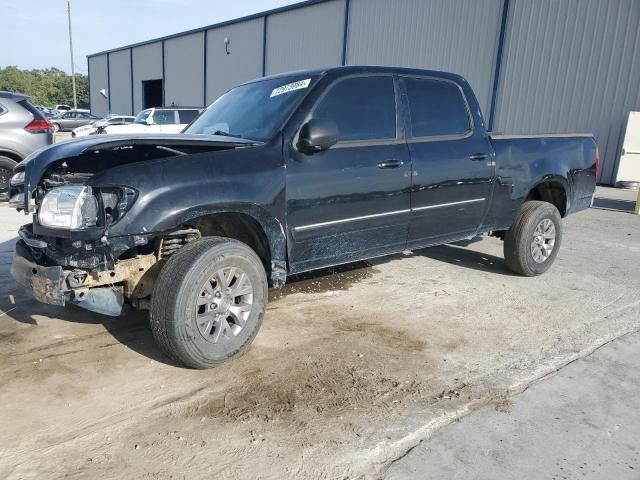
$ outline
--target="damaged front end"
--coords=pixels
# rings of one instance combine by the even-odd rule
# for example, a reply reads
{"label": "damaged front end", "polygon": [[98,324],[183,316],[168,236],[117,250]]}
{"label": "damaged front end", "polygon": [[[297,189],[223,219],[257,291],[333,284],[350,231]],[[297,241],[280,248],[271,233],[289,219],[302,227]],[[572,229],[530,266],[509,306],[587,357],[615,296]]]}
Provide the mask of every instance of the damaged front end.
{"label": "damaged front end", "polygon": [[17,167],[17,177],[24,182],[14,181],[11,186],[12,205],[26,213],[33,212],[33,222],[20,228],[16,251],[11,269],[13,277],[40,302],[60,306],[70,303],[98,313],[115,316],[123,314],[129,305],[147,309],[157,274],[164,260],[185,244],[200,237],[200,231],[185,227],[162,232],[130,231],[122,227],[114,236],[111,231],[115,225],[121,226],[127,212],[139,196],[135,187],[122,184],[102,184],[94,180],[98,174],[128,163],[154,160],[215,150],[246,146],[246,142],[204,141],[183,136],[166,136],[159,138],[148,137],[136,138],[117,137],[108,139],[68,142],[40,152]]}

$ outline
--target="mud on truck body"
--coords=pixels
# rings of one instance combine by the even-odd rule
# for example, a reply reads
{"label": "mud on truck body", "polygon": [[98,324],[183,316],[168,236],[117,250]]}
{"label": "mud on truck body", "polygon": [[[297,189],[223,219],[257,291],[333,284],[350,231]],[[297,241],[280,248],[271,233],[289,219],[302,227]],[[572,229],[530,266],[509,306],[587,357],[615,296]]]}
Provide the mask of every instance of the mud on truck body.
{"label": "mud on truck body", "polygon": [[181,135],[94,136],[60,144],[35,153],[16,167],[11,189],[11,205],[33,216],[33,222],[20,228],[12,270],[15,279],[42,302],[61,306],[72,304],[107,315],[121,315],[129,308],[149,309],[152,332],[163,350],[182,364],[195,368],[208,368],[243,352],[258,332],[266,309],[268,288],[283,286],[289,274],[490,234],[504,239],[506,266],[527,277],[544,273],[554,261],[562,238],[562,216],[590,207],[597,167],[597,147],[589,135],[518,137],[488,134],[473,91],[461,76],[441,72],[379,67],[342,67],[288,73],[256,80],[231,89],[194,120]]}

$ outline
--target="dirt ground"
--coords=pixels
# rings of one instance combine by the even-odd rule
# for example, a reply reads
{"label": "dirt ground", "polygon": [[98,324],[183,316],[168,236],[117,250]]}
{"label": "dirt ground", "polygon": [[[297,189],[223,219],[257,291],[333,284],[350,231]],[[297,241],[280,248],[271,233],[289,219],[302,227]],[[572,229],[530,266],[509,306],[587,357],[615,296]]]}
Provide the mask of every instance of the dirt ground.
{"label": "dirt ground", "polygon": [[176,366],[155,348],[145,313],[137,313],[121,318],[109,318],[74,308],[61,309],[42,305],[24,295],[8,272],[17,229],[27,218],[3,206],[0,211],[0,478],[138,478],[142,479],[257,478],[353,478],[381,476],[392,461],[425,438],[469,412],[489,404],[508,411],[511,395],[525,389],[531,382],[588,353],[609,340],[640,329],[640,217],[629,213],[635,193],[599,188],[595,208],[567,218],[562,248],[553,268],[540,278],[523,278],[511,275],[502,264],[502,242],[491,237],[465,247],[449,245],[357,264],[293,279],[284,289],[270,291],[270,305],[260,334],[245,356],[209,371],[192,371]]}

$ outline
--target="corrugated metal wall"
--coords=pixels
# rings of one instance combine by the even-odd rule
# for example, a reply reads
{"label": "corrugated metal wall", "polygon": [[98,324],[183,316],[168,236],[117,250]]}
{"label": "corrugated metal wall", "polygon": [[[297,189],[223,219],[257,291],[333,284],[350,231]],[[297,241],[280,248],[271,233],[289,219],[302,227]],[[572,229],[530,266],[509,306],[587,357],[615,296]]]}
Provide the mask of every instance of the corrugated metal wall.
{"label": "corrugated metal wall", "polygon": [[89,58],[88,62],[88,66],[90,74],[90,102],[92,112],[100,116],[106,115],[109,111],[108,100],[100,94],[100,90],[108,90],[108,79],[107,54]]}
{"label": "corrugated metal wall", "polygon": [[164,45],[165,63],[165,91],[164,104],[180,106],[202,106],[204,101],[203,95],[204,83],[204,33],[201,32],[166,40]]}
{"label": "corrugated metal wall", "polygon": [[138,47],[132,48],[133,62],[134,110],[137,114],[142,108],[142,80],[163,79],[162,56],[162,46],[161,42],[155,42]]}
{"label": "corrugated metal wall", "polygon": [[484,113],[488,112],[497,47],[502,0],[400,0],[396,1],[382,0],[351,0],[346,62],[350,64],[389,65],[450,71],[464,75],[474,89]]}
{"label": "corrugated metal wall", "polygon": [[267,16],[266,74],[271,74],[300,69],[327,66],[341,65],[342,53],[345,0],[333,0],[328,2]]}
{"label": "corrugated metal wall", "polygon": [[[229,88],[235,85],[262,76],[263,40],[263,31],[264,21],[262,17],[244,22],[214,29],[207,31],[207,104],[211,103]],[[225,37],[229,39],[228,54],[224,42]]]}
{"label": "corrugated metal wall", "polygon": [[594,132],[601,150],[602,161],[599,182],[613,183],[626,118],[629,110],[638,110],[640,106],[640,0],[511,0],[508,25],[506,33],[501,78],[499,84],[495,129],[499,131],[535,134],[539,133]]}
{"label": "corrugated metal wall", "polygon": [[110,103],[110,110],[112,113],[131,114],[132,105],[131,98],[131,65],[130,50],[126,49],[120,51],[109,53],[109,65],[110,83],[109,83],[111,102]]}
{"label": "corrugated metal wall", "polygon": [[[473,87],[487,120],[493,115],[493,130],[529,134],[579,132],[595,133],[602,151],[601,182],[610,183],[614,181],[627,111],[640,109],[640,0],[336,0],[312,1],[301,6],[282,9],[237,22],[207,28],[205,56],[205,29],[165,38],[165,104],[209,103],[231,86],[258,76],[297,69],[348,64],[371,64],[404,66],[452,71],[464,75]],[[141,80],[163,78],[161,40],[133,47],[133,110],[138,113],[142,104]],[[126,50],[110,52],[112,112],[125,107],[132,94],[126,87]],[[88,58],[91,77],[91,107],[96,114],[108,112],[108,102],[97,92],[106,87],[106,53]],[[229,55],[224,48],[224,37],[230,38]],[[508,13],[503,31],[502,24],[504,10]],[[490,111],[494,95],[496,109]]]}

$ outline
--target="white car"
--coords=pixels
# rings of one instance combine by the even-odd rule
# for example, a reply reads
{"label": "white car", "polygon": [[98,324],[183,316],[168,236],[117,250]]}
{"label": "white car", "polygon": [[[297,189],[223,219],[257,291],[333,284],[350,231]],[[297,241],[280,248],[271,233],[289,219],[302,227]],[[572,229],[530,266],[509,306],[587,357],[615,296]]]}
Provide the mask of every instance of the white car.
{"label": "white car", "polygon": [[95,134],[99,128],[105,127],[109,125],[124,125],[133,123],[135,119],[134,116],[112,114],[91,124],[81,126],[72,130],[72,137],[77,137]]}
{"label": "white car", "polygon": [[179,133],[200,113],[201,109],[197,108],[165,107],[158,107],[142,110],[136,117],[133,123],[124,125],[117,125],[109,126],[99,129],[97,133],[118,134],[159,133]]}

